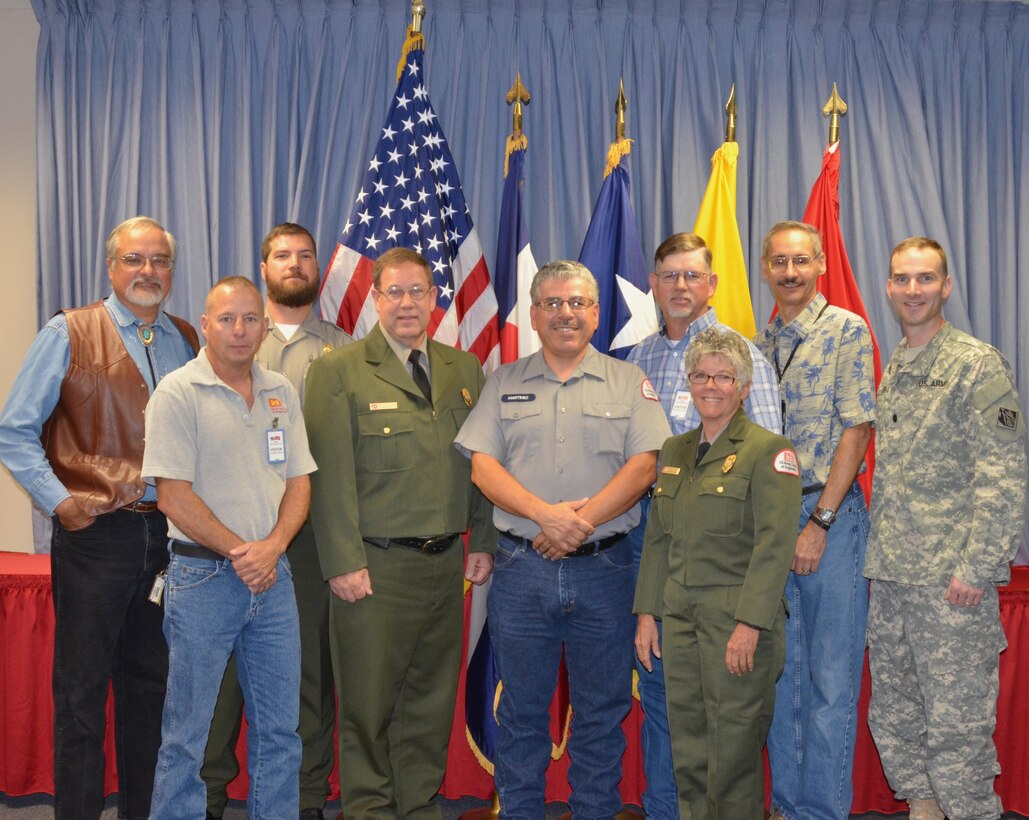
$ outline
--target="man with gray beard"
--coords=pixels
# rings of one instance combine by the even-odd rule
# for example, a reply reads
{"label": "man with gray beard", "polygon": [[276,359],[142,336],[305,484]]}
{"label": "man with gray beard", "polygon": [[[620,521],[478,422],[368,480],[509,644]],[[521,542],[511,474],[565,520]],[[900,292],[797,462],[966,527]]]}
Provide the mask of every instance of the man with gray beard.
{"label": "man with gray beard", "polygon": [[57,313],[40,331],[29,350],[0,419],[0,459],[37,506],[53,516],[51,565],[56,626],[53,669],[55,817],[81,820],[99,817],[103,807],[105,712],[109,680],[113,685],[116,720],[121,727],[116,748],[119,789],[118,817],[147,818],[160,736],[168,661],[160,608],[147,600],[153,584],[168,563],[166,518],[157,508],[156,490],[141,480],[145,405],[160,379],[195,357],[198,335],[189,323],[162,311],[162,305],[170,292],[175,261],[175,238],[151,217],[137,216],[112,230],[106,242],[106,263],[113,294],[89,306]]}

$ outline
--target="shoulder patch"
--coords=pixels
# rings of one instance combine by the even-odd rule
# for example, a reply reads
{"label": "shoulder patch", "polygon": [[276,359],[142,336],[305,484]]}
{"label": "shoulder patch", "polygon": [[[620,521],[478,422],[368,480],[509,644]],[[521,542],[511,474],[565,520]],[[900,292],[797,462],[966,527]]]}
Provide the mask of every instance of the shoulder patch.
{"label": "shoulder patch", "polygon": [[659,397],[657,392],[648,378],[645,378],[641,384],[641,388],[642,396],[646,399],[654,401],[659,401]]}
{"label": "shoulder patch", "polygon": [[782,449],[775,457],[773,467],[777,473],[791,475],[799,477],[799,468],[797,458],[795,452],[789,449]]}
{"label": "shoulder patch", "polygon": [[997,426],[1012,430],[1017,429],[1018,411],[1015,409],[1002,406],[998,409]]}

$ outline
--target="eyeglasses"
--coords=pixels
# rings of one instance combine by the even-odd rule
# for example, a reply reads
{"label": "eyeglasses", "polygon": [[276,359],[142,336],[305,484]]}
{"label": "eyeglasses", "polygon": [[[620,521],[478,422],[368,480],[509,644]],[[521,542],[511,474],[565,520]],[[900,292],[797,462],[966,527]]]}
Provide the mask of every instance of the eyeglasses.
{"label": "eyeglasses", "polygon": [[126,269],[134,271],[142,269],[148,261],[155,271],[167,272],[174,266],[174,259],[161,255],[149,257],[134,253],[130,253],[117,258],[118,260]]}
{"label": "eyeglasses", "polygon": [[586,310],[596,304],[595,300],[585,297],[572,297],[568,299],[563,299],[556,297],[542,299],[535,303],[535,306],[541,310],[548,312],[555,312],[560,310],[566,303],[571,311],[578,312]]}
{"label": "eyeglasses", "polygon": [[701,371],[695,371],[687,374],[688,381],[695,385],[706,385],[709,381],[713,381],[717,386],[727,387],[735,383],[736,377],[732,375],[723,373],[712,374],[708,374]]}
{"label": "eyeglasses", "polygon": [[664,271],[657,274],[657,278],[664,284],[670,285],[674,285],[681,276],[686,284],[695,284],[703,281],[709,277],[711,273],[689,270],[684,271]]}
{"label": "eyeglasses", "polygon": [[413,301],[419,302],[425,299],[433,289],[432,287],[426,287],[419,285],[415,285],[406,290],[396,285],[388,287],[385,291],[376,289],[378,293],[384,296],[392,302],[398,302],[402,301],[405,295],[409,295]]}
{"label": "eyeglasses", "polygon": [[766,261],[770,270],[777,273],[785,272],[791,263],[795,270],[802,271],[806,271],[813,263],[816,257],[805,255],[798,255],[793,257],[781,256],[772,257]]}

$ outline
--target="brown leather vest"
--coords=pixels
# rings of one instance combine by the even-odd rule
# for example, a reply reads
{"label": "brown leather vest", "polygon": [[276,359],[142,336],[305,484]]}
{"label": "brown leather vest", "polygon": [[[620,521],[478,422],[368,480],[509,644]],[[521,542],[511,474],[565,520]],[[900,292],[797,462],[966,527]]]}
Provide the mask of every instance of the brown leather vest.
{"label": "brown leather vest", "polygon": [[[68,326],[70,359],[58,402],[43,428],[41,441],[54,473],[88,515],[97,516],[132,503],[144,495],[145,487],[140,474],[144,445],[144,412],[149,396],[148,386],[127,350],[111,317],[102,301],[85,307],[64,311]],[[195,328],[183,319],[167,314],[195,352],[200,348]]]}

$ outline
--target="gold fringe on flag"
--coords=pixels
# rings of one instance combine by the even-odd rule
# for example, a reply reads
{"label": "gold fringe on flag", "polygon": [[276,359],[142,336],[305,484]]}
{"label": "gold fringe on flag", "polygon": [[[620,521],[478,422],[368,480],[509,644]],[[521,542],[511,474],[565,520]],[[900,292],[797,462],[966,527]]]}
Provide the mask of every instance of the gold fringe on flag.
{"label": "gold fringe on flag", "polygon": [[400,58],[398,62],[396,82],[399,84],[406,64],[406,59],[408,55],[412,50],[425,48],[425,41],[424,36],[420,31],[416,32],[413,27],[409,27]]}
{"label": "gold fringe on flag", "polygon": [[527,150],[527,137],[523,134],[516,135],[512,134],[507,137],[506,145],[504,167],[504,179],[508,176],[509,160],[512,153],[517,150]]}
{"label": "gold fringe on flag", "polygon": [[623,138],[613,141],[610,146],[607,157],[607,162],[604,174],[605,179],[620,163],[622,157],[630,154],[632,140],[628,138]]}

